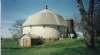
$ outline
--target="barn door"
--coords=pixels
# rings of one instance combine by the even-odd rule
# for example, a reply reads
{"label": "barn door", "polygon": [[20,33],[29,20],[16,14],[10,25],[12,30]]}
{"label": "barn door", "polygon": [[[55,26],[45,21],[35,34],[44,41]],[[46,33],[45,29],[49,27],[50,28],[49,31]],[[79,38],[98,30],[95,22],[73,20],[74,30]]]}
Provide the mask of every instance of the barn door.
{"label": "barn door", "polygon": [[23,45],[26,46],[30,46],[31,45],[30,38],[25,38],[23,41]]}

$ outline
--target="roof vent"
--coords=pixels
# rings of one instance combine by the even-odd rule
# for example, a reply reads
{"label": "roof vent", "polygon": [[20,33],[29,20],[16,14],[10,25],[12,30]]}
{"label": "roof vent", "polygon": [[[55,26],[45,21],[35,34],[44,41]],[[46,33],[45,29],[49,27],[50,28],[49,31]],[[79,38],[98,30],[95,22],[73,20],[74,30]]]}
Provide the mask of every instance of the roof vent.
{"label": "roof vent", "polygon": [[44,8],[44,9],[48,9],[48,7],[45,3]]}

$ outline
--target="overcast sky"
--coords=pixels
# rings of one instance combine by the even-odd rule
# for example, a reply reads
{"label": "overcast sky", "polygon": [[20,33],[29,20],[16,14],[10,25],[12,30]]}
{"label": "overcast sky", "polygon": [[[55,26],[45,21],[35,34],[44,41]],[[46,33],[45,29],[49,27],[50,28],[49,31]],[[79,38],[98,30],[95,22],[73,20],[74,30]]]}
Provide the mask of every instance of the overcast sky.
{"label": "overcast sky", "polygon": [[29,16],[33,14],[42,10],[43,10],[44,6],[44,4],[47,4],[48,5],[48,9],[51,11],[56,13],[60,15],[65,19],[72,16],[74,14],[80,14],[77,6],[76,0],[2,0],[1,3],[1,17],[2,21],[1,19],[2,29],[2,37],[11,37],[11,32],[8,30],[14,22],[15,21],[19,19],[27,19],[28,17]]}

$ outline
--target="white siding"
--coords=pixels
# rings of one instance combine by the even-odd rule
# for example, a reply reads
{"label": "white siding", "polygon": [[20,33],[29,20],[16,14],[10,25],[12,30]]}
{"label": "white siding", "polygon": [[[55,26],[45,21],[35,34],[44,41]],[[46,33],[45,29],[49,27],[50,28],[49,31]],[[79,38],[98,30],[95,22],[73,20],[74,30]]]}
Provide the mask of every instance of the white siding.
{"label": "white siding", "polygon": [[23,30],[23,34],[27,34],[30,33],[31,29],[30,31],[30,27],[24,27]]}
{"label": "white siding", "polygon": [[65,29],[67,28],[59,26],[59,29],[58,26],[55,26],[45,25],[45,27],[43,26],[39,26],[25,27],[23,29],[23,34],[26,33],[30,32],[30,34],[32,34],[37,37],[40,36],[42,36],[44,38],[59,38],[63,36],[64,38],[66,36],[66,32]]}

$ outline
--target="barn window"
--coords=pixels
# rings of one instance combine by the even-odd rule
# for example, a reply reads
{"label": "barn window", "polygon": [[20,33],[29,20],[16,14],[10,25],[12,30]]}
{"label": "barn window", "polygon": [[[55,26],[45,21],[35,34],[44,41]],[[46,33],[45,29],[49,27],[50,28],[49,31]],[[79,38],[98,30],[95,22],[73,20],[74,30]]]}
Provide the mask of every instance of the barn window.
{"label": "barn window", "polygon": [[57,39],[54,40],[57,41]]}
{"label": "barn window", "polygon": [[56,39],[59,40],[59,38]]}
{"label": "barn window", "polygon": [[45,28],[45,24],[43,27]]}
{"label": "barn window", "polygon": [[60,39],[58,39],[58,38],[54,40],[56,41]]}
{"label": "barn window", "polygon": [[32,27],[31,25],[30,28]]}
{"label": "barn window", "polygon": [[49,39],[49,41],[52,41],[52,39]]}
{"label": "barn window", "polygon": [[26,45],[28,42],[28,40],[26,40]]}
{"label": "barn window", "polygon": [[58,28],[59,30],[59,25]]}
{"label": "barn window", "polygon": [[46,40],[45,38],[44,41]]}

